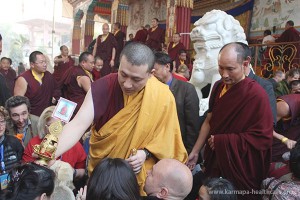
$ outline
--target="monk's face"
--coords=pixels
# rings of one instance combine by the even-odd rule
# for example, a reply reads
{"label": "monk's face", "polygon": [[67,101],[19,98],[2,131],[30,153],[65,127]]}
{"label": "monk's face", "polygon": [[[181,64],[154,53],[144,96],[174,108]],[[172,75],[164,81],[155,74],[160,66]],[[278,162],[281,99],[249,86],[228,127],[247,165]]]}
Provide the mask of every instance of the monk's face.
{"label": "monk's face", "polygon": [[245,76],[244,74],[245,72],[245,66],[243,66],[249,63],[241,63],[237,62],[237,54],[234,48],[231,44],[223,49],[222,50],[219,55],[218,61],[219,67],[219,72],[222,78],[222,80],[226,85],[231,86],[237,83],[242,80]]}
{"label": "monk's face", "polygon": [[148,65],[141,65],[139,66],[133,65],[129,62],[128,62],[126,57],[124,56],[123,55],[120,61],[120,65],[118,73],[118,80],[122,90],[124,94],[128,95],[132,95],[138,92],[144,88],[147,82],[151,75],[152,74],[148,72]]}
{"label": "monk's face", "polygon": [[80,64],[84,69],[91,72],[93,70],[95,63],[94,57],[93,55],[89,55],[86,60],[82,61]]}
{"label": "monk's face", "polygon": [[300,84],[298,84],[293,86],[292,85],[291,93],[293,94],[297,94],[295,93],[300,94]]}
{"label": "monk's face", "polygon": [[178,43],[180,41],[180,37],[179,34],[174,34],[172,37],[172,39],[174,43]]}
{"label": "monk's face", "polygon": [[109,32],[109,28],[108,24],[103,24],[102,28],[103,34],[103,35],[107,35]]}
{"label": "monk's face", "polygon": [[290,76],[288,76],[286,81],[288,82],[286,83],[290,83],[290,82],[295,80],[299,80],[300,76],[300,74],[296,73],[294,75]]}
{"label": "monk's face", "polygon": [[69,52],[68,48],[65,46],[63,46],[61,52],[62,55],[67,56],[68,56]]}
{"label": "monk's face", "polygon": [[40,74],[40,73],[44,73],[47,69],[47,65],[45,56],[41,54],[37,55],[36,56],[36,61],[32,63],[31,64],[32,69],[37,73]]}
{"label": "monk's face", "polygon": [[94,68],[98,71],[100,71],[103,67],[103,60],[101,59],[97,59],[95,62]]}
{"label": "monk's face", "polygon": [[1,63],[1,67],[4,71],[8,71],[8,70],[10,67],[10,61],[7,59],[2,59]]}
{"label": "monk's face", "polygon": [[158,21],[157,23],[156,19],[152,19],[151,24],[152,27],[154,28],[158,26]]}
{"label": "monk's face", "polygon": [[179,59],[183,61],[187,60],[187,54],[186,53],[182,53],[179,55]]}

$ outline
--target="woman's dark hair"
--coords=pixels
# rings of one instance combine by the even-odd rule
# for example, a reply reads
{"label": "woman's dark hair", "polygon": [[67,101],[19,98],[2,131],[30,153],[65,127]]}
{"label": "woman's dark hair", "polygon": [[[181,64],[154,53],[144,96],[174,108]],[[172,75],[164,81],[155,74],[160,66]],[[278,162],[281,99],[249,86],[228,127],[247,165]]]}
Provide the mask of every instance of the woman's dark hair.
{"label": "woman's dark hair", "polygon": [[300,140],[298,140],[295,146],[291,151],[290,154],[290,158],[289,162],[290,170],[293,174],[293,176],[299,180],[300,180]]}
{"label": "woman's dark hair", "polygon": [[227,179],[221,178],[213,178],[205,181],[203,184],[207,188],[210,198],[210,200],[237,200],[237,197],[235,193],[234,192],[235,189],[231,182],[230,183]]}
{"label": "woman's dark hair", "polygon": [[52,193],[54,189],[54,183],[55,173],[51,170],[45,167],[32,163],[28,163],[23,165],[19,166],[12,170],[9,174],[10,182],[1,199],[12,200],[17,200],[34,199],[40,196],[44,193],[49,197]]}
{"label": "woman's dark hair", "polygon": [[87,189],[87,194],[86,199],[89,200],[136,200],[140,199],[139,188],[136,177],[132,169],[128,163],[124,160],[119,158],[106,158],[95,167],[88,182]]}

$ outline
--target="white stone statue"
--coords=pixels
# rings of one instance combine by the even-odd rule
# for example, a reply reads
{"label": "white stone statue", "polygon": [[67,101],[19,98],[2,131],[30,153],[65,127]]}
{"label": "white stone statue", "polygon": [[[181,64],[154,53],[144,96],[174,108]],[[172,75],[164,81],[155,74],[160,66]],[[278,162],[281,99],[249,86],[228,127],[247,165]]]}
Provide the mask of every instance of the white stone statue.
{"label": "white stone statue", "polygon": [[194,23],[195,27],[190,34],[191,39],[194,43],[194,48],[196,53],[195,60],[193,65],[193,69],[190,81],[195,87],[200,100],[200,116],[208,109],[208,99],[202,99],[201,89],[211,82],[211,89],[216,81],[221,78],[218,71],[218,54],[221,48],[226,44],[232,42],[242,42],[248,44],[246,40],[246,36],[243,29],[238,21],[231,16],[220,10],[213,10],[206,13],[204,16]]}

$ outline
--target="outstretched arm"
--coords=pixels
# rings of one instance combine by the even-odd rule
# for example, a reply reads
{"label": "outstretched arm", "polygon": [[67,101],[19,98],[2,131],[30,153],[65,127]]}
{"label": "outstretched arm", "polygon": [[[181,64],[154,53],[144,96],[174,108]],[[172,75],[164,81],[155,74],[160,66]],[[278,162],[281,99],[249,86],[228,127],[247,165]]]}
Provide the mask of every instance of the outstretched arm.
{"label": "outstretched arm", "polygon": [[94,118],[94,107],[92,97],[91,90],[89,90],[80,109],[74,119],[64,126],[63,130],[59,137],[58,146],[57,148],[55,157],[57,158],[58,157],[75,145],[80,139],[85,132],[92,123]]}
{"label": "outstretched arm", "polygon": [[278,133],[273,130],[273,137],[279,140],[286,145],[288,149],[290,149],[294,148],[297,142],[293,140],[289,139],[286,137]]}
{"label": "outstretched arm", "polygon": [[[284,101],[280,101],[276,103],[277,113],[277,121],[281,120],[282,118],[286,118],[290,116],[290,112],[289,105]],[[283,143],[290,149],[291,149],[295,146],[296,142],[296,141],[288,139],[288,138],[283,135],[278,133],[274,130],[273,131],[273,137],[279,140]]]}
{"label": "outstretched arm", "polygon": [[212,114],[213,113],[208,113],[206,118],[200,130],[198,138],[190,154],[189,155],[187,163],[186,163],[189,168],[192,169],[194,168],[198,160],[200,150],[202,149],[208,136],[210,131],[210,127],[209,122],[211,118]]}

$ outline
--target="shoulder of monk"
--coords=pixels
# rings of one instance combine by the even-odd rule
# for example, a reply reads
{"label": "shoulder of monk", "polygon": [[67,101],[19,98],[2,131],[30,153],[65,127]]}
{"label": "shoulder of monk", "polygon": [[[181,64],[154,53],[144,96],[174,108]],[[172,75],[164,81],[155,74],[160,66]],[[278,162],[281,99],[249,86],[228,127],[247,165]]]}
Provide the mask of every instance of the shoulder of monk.
{"label": "shoulder of monk", "polygon": [[155,91],[153,91],[153,94],[163,94],[171,96],[173,96],[173,95],[170,90],[168,85],[161,82],[156,78],[153,76],[148,80],[147,84],[155,84]]}

